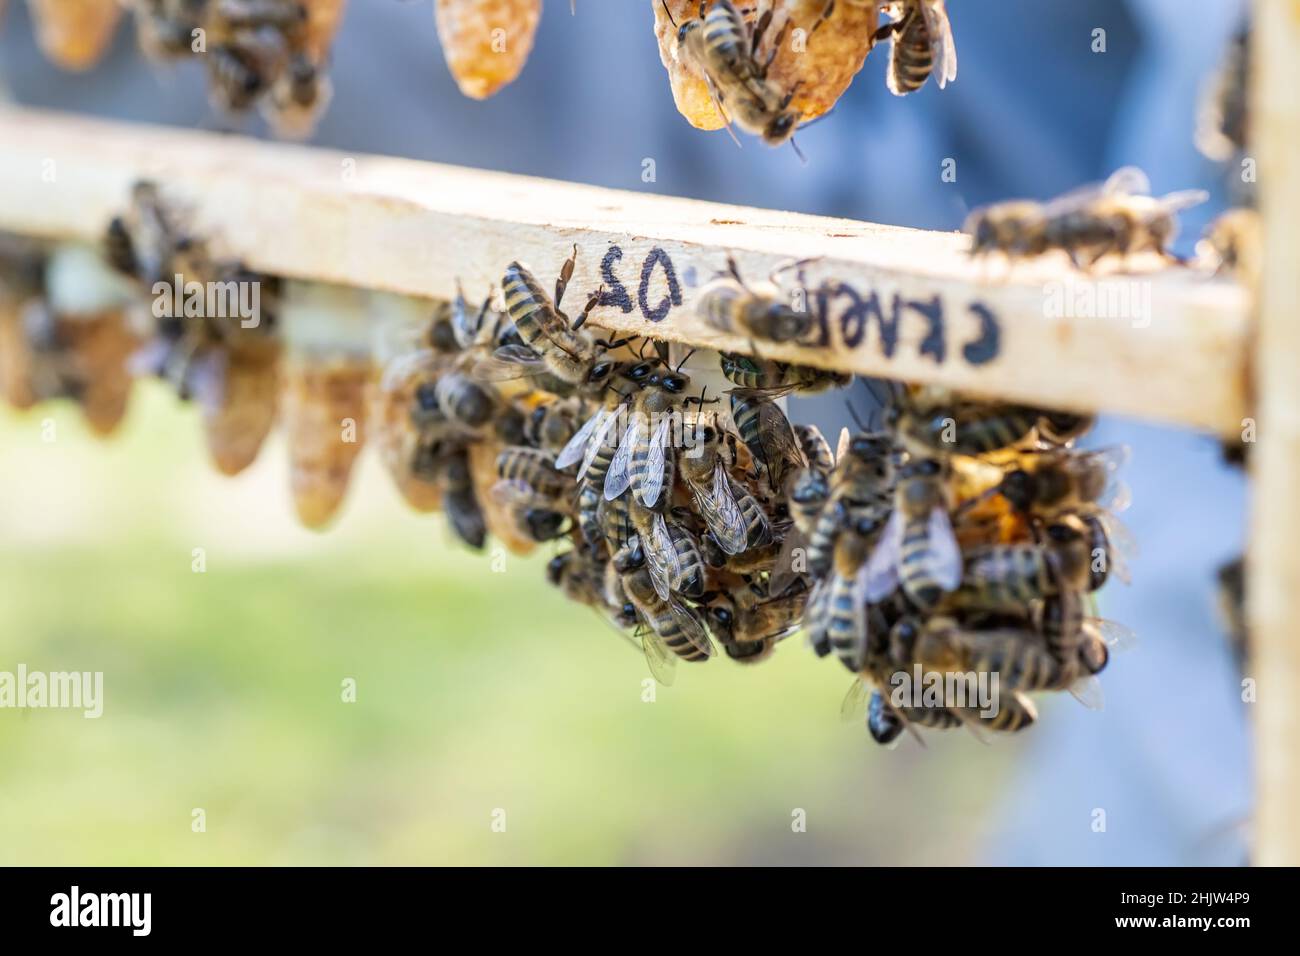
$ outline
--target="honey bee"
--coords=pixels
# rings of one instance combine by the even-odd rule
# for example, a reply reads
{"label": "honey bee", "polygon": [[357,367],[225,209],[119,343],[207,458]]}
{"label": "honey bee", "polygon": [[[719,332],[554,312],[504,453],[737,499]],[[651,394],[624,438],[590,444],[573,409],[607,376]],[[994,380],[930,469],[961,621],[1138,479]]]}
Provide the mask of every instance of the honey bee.
{"label": "honey bee", "polygon": [[322,66],[302,51],[293,52],[261,101],[263,111],[278,136],[294,139],[303,139],[312,133],[320,117],[328,107],[333,97],[332,82]]}
{"label": "honey bee", "polygon": [[480,551],[485,545],[487,534],[486,519],[475,488],[467,451],[461,447],[442,454],[437,462],[442,474],[442,501],[451,528],[460,539],[472,548]]}
{"label": "honey bee", "polygon": [[[829,569],[839,531],[857,517],[887,519],[892,508],[897,477],[894,469],[895,445],[888,435],[860,431],[854,434],[842,433],[835,468],[830,479],[830,493],[807,534],[807,563],[809,571],[817,577]],[[813,496],[806,509],[810,512],[820,490],[815,485],[798,491]],[[798,515],[804,504],[792,501],[792,514],[799,520],[807,520],[807,513],[801,519]]]}
{"label": "honey bee", "polygon": [[[814,319],[810,312],[793,308],[779,291],[774,273],[766,287],[754,289],[746,284],[733,257],[728,256],[726,271],[706,285],[701,291],[697,308],[702,319],[712,328],[762,341],[778,343],[795,342],[806,338],[812,330]],[[783,268],[792,268],[803,263],[795,263]]]}
{"label": "honey bee", "polygon": [[547,295],[532,274],[517,262],[512,262],[504,272],[503,287],[507,311],[521,342],[498,347],[492,358],[478,364],[475,375],[488,380],[502,380],[531,376],[541,385],[545,375],[563,384],[566,389],[582,389],[586,394],[597,395],[604,391],[618,364],[604,354],[628,344],[628,339],[612,342],[592,339],[580,329],[600,300],[600,292],[593,293],[583,310],[572,323],[559,308],[576,265],[577,249],[575,245],[573,254],[565,263],[556,284],[554,301]]}
{"label": "honey bee", "polygon": [[153,60],[163,61],[186,57],[192,54],[197,31],[203,28],[210,0],[131,0],[128,4],[135,16],[138,41],[142,50]]}
{"label": "honey bee", "polygon": [[1256,276],[1260,263],[1261,225],[1258,212],[1248,208],[1229,209],[1211,222],[1197,248],[1202,257],[1216,263],[1216,274],[1241,274],[1247,277]]}
{"label": "honey bee", "polygon": [[[817,609],[824,618],[824,632],[831,648],[841,662],[852,672],[861,671],[866,664],[870,634],[867,603],[872,600],[869,593],[870,577],[869,558],[882,533],[883,523],[878,515],[865,515],[857,518],[851,526],[842,530],[835,541],[832,573],[823,586],[825,590]],[[816,624],[814,629],[823,630],[822,625]]]}
{"label": "honey bee", "polygon": [[277,321],[281,285],[277,279],[257,274],[236,261],[218,259],[210,251],[207,242],[186,232],[175,209],[164,202],[155,183],[141,182],[133,186],[131,207],[108,225],[104,240],[107,261],[150,291],[156,282],[213,283],[213,288],[257,289],[259,306],[251,324],[220,309],[214,315],[205,307],[199,315],[169,314],[155,320],[152,337],[132,359],[136,369],[169,380],[182,399],[195,399],[201,409],[210,453],[219,472],[232,476],[252,464],[273,423],[278,405],[278,368],[282,350]]}
{"label": "honey bee", "polygon": [[629,505],[629,515],[632,526],[636,531],[650,579],[659,597],[667,602],[674,594],[696,597],[705,592],[706,569],[698,543],[691,533],[676,521],[669,521],[662,512],[643,508],[633,500]]}
{"label": "honey bee", "polygon": [[655,368],[646,380],[645,385],[634,397],[632,414],[605,477],[603,492],[605,499],[617,498],[631,487],[634,498],[645,508],[661,507],[671,495],[676,473],[676,453],[670,442],[674,421],[685,432],[685,425],[679,412],[691,404],[701,406],[706,403],[705,398],[687,396],[691,379],[679,370],[689,355],[675,368]]}
{"label": "honey bee", "polygon": [[496,459],[499,478],[507,482],[522,481],[536,493],[550,500],[560,500],[568,490],[569,482],[566,476],[555,468],[553,457],[545,451],[521,446],[503,448]]}
{"label": "honey bee", "polygon": [[292,54],[290,35],[304,27],[307,19],[307,9],[298,0],[214,0],[206,25],[208,33],[208,53],[206,58],[213,102],[225,112],[241,112],[247,110],[270,89],[288,65]]}
{"label": "honey bee", "polygon": [[944,390],[928,388],[898,393],[895,401],[884,408],[884,424],[912,454],[922,457],[941,456],[954,454],[971,456],[986,455],[1029,442],[1034,438],[1044,415],[1040,410],[1008,403],[966,401]]}
{"label": "honey bee", "polygon": [[696,446],[680,457],[679,469],[692,495],[698,512],[722,551],[729,555],[737,555],[750,548],[768,543],[772,535],[770,520],[756,500],[731,479],[722,451],[725,435],[714,425],[699,427]]}
{"label": "honey bee", "polygon": [[1017,608],[1042,597],[1065,592],[1087,592],[1090,588],[1092,559],[1090,531],[1084,521],[1073,515],[1065,515],[1047,526],[1043,543],[982,546],[971,550],[966,557],[962,590],[982,608]]}
{"label": "honey bee", "polygon": [[713,655],[714,649],[704,625],[694,610],[670,597],[666,599],[659,594],[646,563],[641,560],[640,548],[626,548],[612,559],[619,574],[625,595],[635,607],[645,625],[639,629],[644,653],[651,672],[658,682],[667,686],[674,682],[673,665],[678,657],[691,662],[706,660]]}
{"label": "honey bee", "polygon": [[893,95],[902,96],[919,90],[933,73],[941,90],[957,76],[957,57],[951,27],[944,0],[895,0],[879,4],[891,21],[877,32],[875,40],[891,39],[891,53],[886,76],[888,88]]}
{"label": "honey bee", "polygon": [[1126,445],[1096,451],[1080,452],[1056,448],[1030,452],[1020,457],[998,483],[985,494],[999,494],[1018,512],[1039,519],[1048,519],[1067,512],[1121,511],[1128,506],[1128,491],[1116,478],[1116,473],[1129,456]]}
{"label": "honey bee", "polygon": [[755,664],[770,657],[778,643],[796,629],[808,596],[806,591],[760,602],[744,607],[728,594],[722,593],[711,596],[707,603],[708,622],[713,635],[722,645],[728,657],[740,663]]}
{"label": "honey bee", "polygon": [[1209,194],[1203,190],[1183,190],[1156,197],[1149,195],[1149,183],[1140,171],[1132,169],[1115,174],[1128,176],[1131,184],[1125,189],[1113,188],[1105,190],[1101,195],[1078,202],[1070,209],[1050,216],[1045,227],[1045,240],[1048,247],[1065,251],[1076,268],[1088,271],[1107,255],[1120,256],[1122,268],[1131,254],[1151,252],[1174,264],[1183,264],[1183,260],[1168,249],[1177,236],[1178,226],[1177,213],[1206,201]]}
{"label": "honey bee", "polygon": [[526,481],[517,479],[501,479],[492,486],[491,493],[496,503],[505,508],[516,530],[524,537],[532,542],[541,543],[557,539],[568,531],[569,518],[566,507],[562,501],[541,494]]}
{"label": "honey bee", "polygon": [[772,9],[766,10],[752,28],[730,0],[716,0],[706,12],[702,4],[699,15],[678,26],[676,56],[703,78],[716,108],[730,132],[732,123],[748,133],[759,136],[768,145],[779,146],[791,140],[802,118],[799,111],[789,108],[798,87],[783,92],[768,80],[768,71],[782,43],[789,19],[774,40],[767,59],[760,61],[758,51],[772,18]]}
{"label": "honey bee", "polygon": [[955,591],[962,581],[962,556],[951,522],[947,497],[948,468],[939,459],[921,459],[906,463],[899,472],[894,508],[865,570],[867,600],[881,601],[900,586],[909,599],[920,608],[933,608],[945,592]]}
{"label": "honey bee", "polygon": [[795,433],[787,417],[768,392],[736,388],[729,391],[732,419],[741,440],[747,447],[755,463],[766,477],[767,486],[773,496],[784,488],[788,475],[805,464]]}
{"label": "honey bee", "polygon": [[1207,158],[1221,162],[1227,161],[1248,148],[1251,139],[1249,85],[1251,62],[1250,26],[1246,25],[1236,33],[1221,65],[1203,92],[1198,113],[1195,142],[1198,148]]}
{"label": "honey bee", "polygon": [[1118,255],[1125,261],[1129,255],[1149,250],[1170,261],[1182,262],[1167,250],[1177,234],[1177,212],[1205,201],[1209,194],[1201,190],[1179,191],[1159,198],[1150,196],[1150,183],[1143,171],[1134,167],[1124,167],[1112,174],[1103,184],[1083,186],[1045,204],[1017,200],[976,209],[967,219],[963,230],[972,237],[971,255],[985,255],[996,250],[1011,258],[1026,258],[1042,255],[1054,249],[1066,252],[1077,269],[1089,270],[1106,255]]}

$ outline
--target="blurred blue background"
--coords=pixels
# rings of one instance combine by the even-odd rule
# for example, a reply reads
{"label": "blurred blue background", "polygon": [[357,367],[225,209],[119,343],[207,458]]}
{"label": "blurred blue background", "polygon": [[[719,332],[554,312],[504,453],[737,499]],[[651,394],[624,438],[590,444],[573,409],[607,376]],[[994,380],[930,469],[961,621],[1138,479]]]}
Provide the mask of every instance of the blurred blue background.
{"label": "blurred blue background", "polygon": [[[648,0],[581,0],[576,19],[562,2],[549,2],[530,62],[520,79],[487,103],[461,98],[442,63],[429,2],[352,0],[334,55],[335,101],[312,141],[345,150],[384,153],[641,190],[936,229],[958,229],[968,207],[999,198],[1051,196],[1131,162],[1149,171],[1156,191],[1207,187],[1216,199],[1184,217],[1184,236],[1192,237],[1223,204],[1222,171],[1198,154],[1192,145],[1196,99],[1243,11],[1239,0],[950,0],[961,71],[955,84],[898,100],[883,86],[884,55],[874,56],[833,113],[799,134],[807,167],[790,150],[770,151],[750,140],[738,151],[724,134],[695,132],[675,111],[652,35]],[[1239,676],[1213,613],[1213,571],[1243,543],[1243,482],[1220,463],[1217,445],[1208,437],[1121,420],[1104,420],[1092,441],[1134,447],[1126,475],[1135,503],[1125,518],[1142,545],[1131,589],[1114,584],[1104,593],[1103,612],[1139,632],[1139,648],[1115,659],[1103,677],[1108,707],[1097,715],[1064,700],[1047,708],[1039,725],[1016,741],[946,743],[922,753],[869,754],[843,738],[827,759],[867,765],[842,797],[859,819],[838,838],[825,832],[806,862],[954,862],[1040,864],[1233,864],[1245,860],[1251,805],[1248,712],[1240,700]],[[89,75],[60,74],[33,49],[24,4],[12,0],[0,34],[0,84],[20,103],[158,123],[225,128],[208,107],[198,63],[162,69],[139,60],[130,28],[120,30],[112,53]],[[760,832],[697,853],[617,854],[598,858],[725,862],[786,859]],[[551,863],[586,858],[578,837],[541,855]],[[707,702],[702,706],[704,747],[725,750],[733,741],[710,737]],[[697,678],[674,694],[707,695],[710,681]],[[556,601],[546,607],[558,625],[577,612]],[[940,182],[940,163],[957,159],[957,183]],[[640,181],[645,157],[656,159],[658,182]],[[1106,30],[1106,52],[1091,50],[1097,28]],[[1106,813],[1106,832],[1092,827],[1098,807]],[[897,813],[902,834],[881,836]],[[727,773],[704,758],[699,773]],[[834,408],[812,408],[806,414],[832,417]]]}

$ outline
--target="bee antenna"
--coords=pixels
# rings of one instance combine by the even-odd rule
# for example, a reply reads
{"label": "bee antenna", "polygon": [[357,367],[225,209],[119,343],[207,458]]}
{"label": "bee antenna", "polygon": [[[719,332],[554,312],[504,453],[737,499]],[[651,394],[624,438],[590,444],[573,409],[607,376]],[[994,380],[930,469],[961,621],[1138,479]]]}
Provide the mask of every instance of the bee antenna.
{"label": "bee antenna", "polygon": [[792,137],[790,140],[790,144],[802,165],[808,165],[808,160],[806,156]]}
{"label": "bee antenna", "polygon": [[859,430],[864,432],[869,430],[859,415],[851,401],[846,400],[845,404],[852,418]]}
{"label": "bee antenna", "polygon": [[692,348],[673,370],[679,372],[686,362],[694,355],[697,350]]}
{"label": "bee antenna", "polygon": [[670,21],[675,28],[678,26],[670,10],[667,5],[666,0],[660,0],[664,10]]}

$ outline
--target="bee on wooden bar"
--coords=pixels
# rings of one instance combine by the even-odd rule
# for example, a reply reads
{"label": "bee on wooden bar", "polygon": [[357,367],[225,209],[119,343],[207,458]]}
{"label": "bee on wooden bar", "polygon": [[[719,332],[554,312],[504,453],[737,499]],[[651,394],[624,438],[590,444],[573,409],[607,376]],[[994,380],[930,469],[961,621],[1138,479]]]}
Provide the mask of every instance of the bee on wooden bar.
{"label": "bee on wooden bar", "polygon": [[886,74],[887,86],[892,94],[902,96],[919,90],[933,74],[941,90],[957,76],[957,58],[952,31],[944,0],[893,0],[876,4],[883,9],[890,22],[876,33],[875,40],[891,39],[890,58]]}
{"label": "bee on wooden bar", "polygon": [[[756,289],[747,286],[733,257],[728,256],[726,271],[702,288],[697,308],[700,315],[708,325],[721,331],[746,336],[753,340],[781,343],[804,340],[812,330],[814,318],[810,312],[797,310],[788,303],[780,292],[773,275],[768,286]],[[794,263],[784,268],[796,268],[803,263]],[[809,376],[814,382],[817,376]]]}
{"label": "bee on wooden bar", "polygon": [[571,322],[559,308],[576,265],[577,246],[565,264],[556,285],[554,301],[549,297],[531,273],[517,262],[511,263],[504,272],[503,287],[508,315],[521,340],[521,344],[499,346],[492,358],[478,364],[475,374],[486,380],[503,380],[548,374],[569,386],[594,396],[602,392],[617,369],[617,362],[605,354],[627,344],[627,339],[614,342],[594,340],[580,329],[600,300],[600,292],[593,293],[580,315]]}
{"label": "bee on wooden bar", "polygon": [[1258,212],[1246,207],[1227,210],[1208,225],[1203,238],[1197,245],[1197,252],[1216,266],[1216,274],[1242,275],[1248,279],[1258,274],[1261,263],[1261,225]]}

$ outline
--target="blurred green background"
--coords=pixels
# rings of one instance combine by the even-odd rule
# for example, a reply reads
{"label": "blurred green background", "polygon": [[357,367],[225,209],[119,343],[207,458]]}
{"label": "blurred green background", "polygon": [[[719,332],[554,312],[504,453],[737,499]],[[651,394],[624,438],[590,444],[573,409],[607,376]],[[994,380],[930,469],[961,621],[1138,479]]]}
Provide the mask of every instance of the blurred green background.
{"label": "blurred green background", "polygon": [[[928,735],[929,748],[879,752],[859,723],[843,724],[838,714],[848,675],[792,638],[765,664],[747,669],[724,660],[679,668],[676,684],[643,703],[644,661],[590,610],[570,605],[544,582],[542,557],[509,560],[501,574],[453,543],[440,518],[408,512],[377,461],[365,455],[337,526],[322,536],[297,528],[289,501],[284,448],[273,438],[251,470],[232,480],[209,469],[197,416],[154,382],[143,382],[120,434],[106,443],[90,436],[73,406],[62,403],[0,418],[0,669],[104,671],[104,713],[97,721],[73,711],[0,709],[0,864],[493,864],[969,862],[1018,741],[985,746],[965,734]],[[191,832],[192,809],[206,812],[206,833]],[[196,547],[206,549],[206,573],[190,570]],[[796,807],[807,813],[807,833],[791,832]],[[356,703],[341,700],[346,677],[357,680]],[[495,809],[506,810],[504,834],[491,829]]]}

